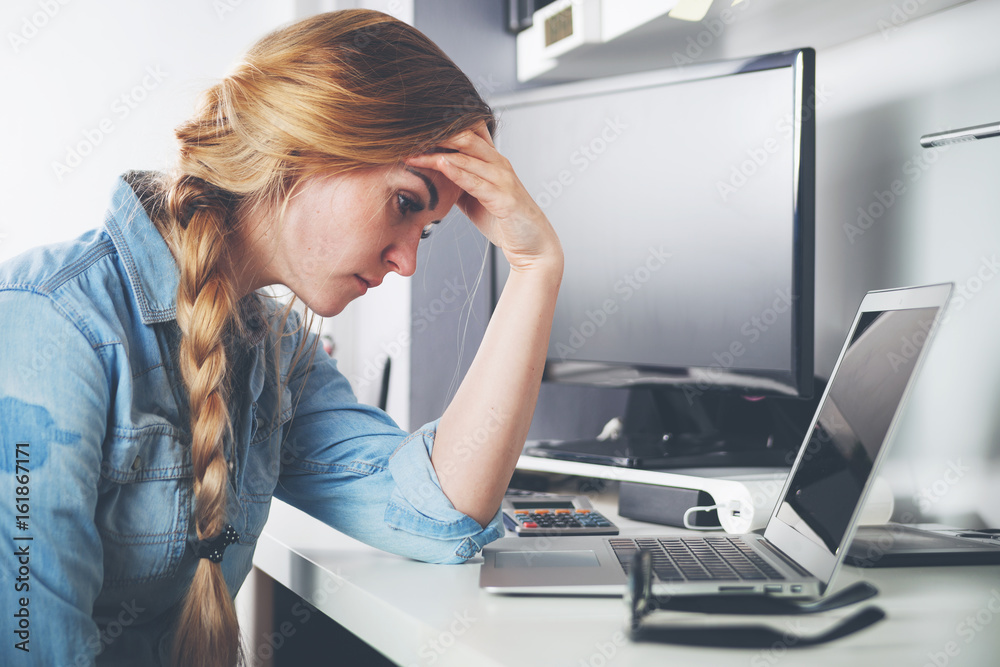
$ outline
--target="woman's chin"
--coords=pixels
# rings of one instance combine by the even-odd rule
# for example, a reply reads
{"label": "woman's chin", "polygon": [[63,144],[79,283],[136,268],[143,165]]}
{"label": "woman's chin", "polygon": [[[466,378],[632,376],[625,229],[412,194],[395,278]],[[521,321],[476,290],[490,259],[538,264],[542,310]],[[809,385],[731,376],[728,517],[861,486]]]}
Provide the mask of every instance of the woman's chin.
{"label": "woman's chin", "polygon": [[309,309],[317,315],[324,318],[332,317],[340,314],[355,297],[351,298],[346,298],[342,297],[335,299],[331,299],[324,301],[318,300],[314,303],[307,302],[306,304]]}

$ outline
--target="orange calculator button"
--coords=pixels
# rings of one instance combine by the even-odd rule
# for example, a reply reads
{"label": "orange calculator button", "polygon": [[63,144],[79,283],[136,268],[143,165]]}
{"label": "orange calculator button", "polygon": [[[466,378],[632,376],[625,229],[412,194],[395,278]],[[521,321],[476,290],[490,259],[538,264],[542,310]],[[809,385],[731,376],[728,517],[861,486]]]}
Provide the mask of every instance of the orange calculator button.
{"label": "orange calculator button", "polygon": [[589,514],[591,510],[587,509],[578,509],[577,508],[576,513],[583,514]]}
{"label": "orange calculator button", "polygon": [[555,509],[555,514],[571,514],[570,510],[566,509],[557,509],[556,511]]}
{"label": "orange calculator button", "polygon": [[549,513],[549,510],[545,509],[537,509],[536,511],[535,509],[535,514],[543,515]]}

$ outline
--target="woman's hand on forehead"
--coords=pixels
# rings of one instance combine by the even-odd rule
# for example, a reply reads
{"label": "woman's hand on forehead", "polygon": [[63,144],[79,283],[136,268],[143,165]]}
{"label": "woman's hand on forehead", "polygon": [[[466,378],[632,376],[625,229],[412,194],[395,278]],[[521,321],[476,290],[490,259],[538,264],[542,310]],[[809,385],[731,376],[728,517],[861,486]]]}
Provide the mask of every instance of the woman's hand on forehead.
{"label": "woman's hand on forehead", "polygon": [[467,130],[440,144],[437,151],[407,159],[406,164],[438,170],[464,191],[457,203],[460,208],[489,240],[503,250],[513,270],[522,270],[541,263],[555,262],[561,266],[562,252],[558,239],[547,218],[521,183],[508,160],[498,152],[484,122],[474,128]]}

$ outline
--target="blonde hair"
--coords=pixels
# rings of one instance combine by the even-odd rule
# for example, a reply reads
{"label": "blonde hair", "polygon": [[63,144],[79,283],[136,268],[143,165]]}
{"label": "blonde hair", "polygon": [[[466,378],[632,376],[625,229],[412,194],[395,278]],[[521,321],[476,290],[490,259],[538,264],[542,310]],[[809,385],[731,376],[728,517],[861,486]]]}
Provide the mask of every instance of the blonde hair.
{"label": "blonde hair", "polygon": [[[276,31],[260,40],[231,74],[207,91],[197,113],[175,131],[180,144],[177,167],[164,184],[164,195],[156,223],[178,261],[177,321],[182,334],[179,352],[181,374],[189,396],[196,529],[199,540],[215,538],[225,526],[228,467],[223,447],[232,436],[228,406],[230,374],[225,344],[242,325],[231,275],[230,251],[239,221],[251,210],[278,214],[301,182],[311,176],[398,163],[406,157],[426,152],[446,139],[483,121],[493,133],[494,116],[468,79],[443,52],[417,30],[378,11],[348,10],[318,15]],[[229,666],[242,662],[242,649],[234,606],[219,564],[203,558],[199,562],[176,625],[173,660],[178,666]]]}

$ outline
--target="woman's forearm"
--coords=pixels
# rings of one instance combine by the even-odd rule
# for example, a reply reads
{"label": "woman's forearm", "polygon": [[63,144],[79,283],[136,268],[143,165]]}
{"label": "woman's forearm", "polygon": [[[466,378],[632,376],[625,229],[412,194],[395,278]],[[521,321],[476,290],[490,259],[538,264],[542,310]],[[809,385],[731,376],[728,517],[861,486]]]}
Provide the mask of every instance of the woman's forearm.
{"label": "woman's forearm", "polygon": [[444,492],[455,507],[485,525],[496,513],[524,444],[536,403],[551,330],[553,314],[562,274],[562,256],[553,261],[524,270],[511,272],[472,364],[458,391],[440,420],[431,459]]}

